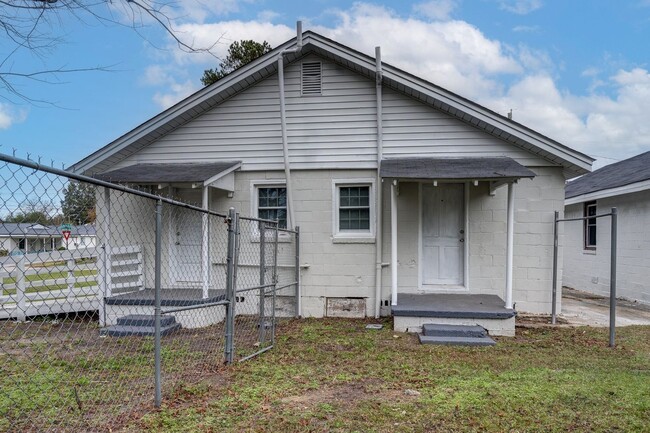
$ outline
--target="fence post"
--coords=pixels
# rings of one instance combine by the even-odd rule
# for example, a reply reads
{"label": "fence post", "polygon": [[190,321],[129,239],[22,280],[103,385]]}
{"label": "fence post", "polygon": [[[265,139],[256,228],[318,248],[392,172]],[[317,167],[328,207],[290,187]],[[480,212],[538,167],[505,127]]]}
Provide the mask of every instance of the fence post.
{"label": "fence post", "polygon": [[266,281],[265,274],[266,266],[265,262],[266,242],[266,228],[264,222],[259,222],[260,244],[260,274],[259,282],[260,286],[259,293],[259,340],[260,348],[264,348],[265,336],[265,287]]}
{"label": "fence post", "polygon": [[610,288],[610,307],[609,330],[609,346],[614,348],[615,344],[616,305],[617,303],[616,297],[617,261],[617,208],[611,208],[611,239]]}
{"label": "fence post", "polygon": [[234,331],[234,326],[235,304],[236,303],[234,286],[235,280],[234,276],[235,270],[235,251],[237,215],[234,208],[230,208],[228,215],[228,233],[227,256],[226,285],[226,290],[225,295],[228,302],[226,305],[225,342],[225,360],[226,364],[232,364],[234,357],[234,347],[233,343]]}
{"label": "fence post", "polygon": [[559,212],[555,210],[554,215],[554,233],[553,254],[552,293],[552,325],[556,324],[557,308],[556,304],[557,302],[557,280],[558,274],[557,270],[558,262],[558,226]]}
{"label": "fence post", "polygon": [[25,282],[26,282],[25,275],[25,255],[23,254],[17,262],[15,270],[16,274],[15,280],[16,296],[16,317],[17,321],[22,322],[26,321],[26,302],[25,289],[26,291]]}
{"label": "fence post", "polygon": [[161,286],[162,232],[162,200],[159,199],[156,203],[155,220],[155,257],[154,270],[155,274],[154,278],[155,286],[155,295],[154,319],[155,333],[155,407],[160,407],[162,399],[161,366]]}
{"label": "fence post", "polygon": [[272,278],[273,284],[272,290],[273,290],[272,300],[271,325],[271,346],[275,346],[276,313],[276,299],[278,278],[278,274],[277,270],[278,262],[277,258],[278,256],[279,230],[279,225],[276,220],[275,226],[274,247],[273,274]]}
{"label": "fence post", "polygon": [[296,290],[295,288],[296,304],[295,317],[300,319],[301,313],[301,300],[300,263],[300,227],[296,225],[295,230],[295,274]]}

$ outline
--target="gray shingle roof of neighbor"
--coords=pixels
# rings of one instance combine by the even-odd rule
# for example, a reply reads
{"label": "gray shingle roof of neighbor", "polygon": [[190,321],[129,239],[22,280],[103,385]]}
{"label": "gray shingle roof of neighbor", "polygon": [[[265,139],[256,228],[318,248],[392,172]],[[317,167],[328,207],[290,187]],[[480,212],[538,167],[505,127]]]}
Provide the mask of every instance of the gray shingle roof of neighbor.
{"label": "gray shingle roof of neighbor", "polygon": [[202,182],[222,172],[232,168],[241,163],[238,161],[220,161],[222,162],[198,163],[149,163],[137,164],[95,175],[96,178],[107,181],[114,182],[147,183],[193,182]]}
{"label": "gray shingle roof of neighbor", "polygon": [[565,197],[570,198],[590,193],[628,185],[650,179],[650,151],[644,153],[616,163],[608,165],[585,175],[573,181],[568,183],[565,192]]}
{"label": "gray shingle roof of neighbor", "polygon": [[[36,223],[10,223],[2,222],[0,225],[0,237],[18,237],[22,236],[31,237],[55,237],[62,236],[61,230],[59,226],[49,225],[44,225]],[[71,233],[72,236],[95,236],[96,232],[95,227],[91,224],[84,224],[86,225],[72,226]]]}
{"label": "gray shingle roof of neighbor", "polygon": [[536,177],[534,172],[509,157],[469,157],[467,158],[398,158],[381,160],[380,177],[391,178],[426,179],[441,180],[447,179],[488,180],[530,178]]}

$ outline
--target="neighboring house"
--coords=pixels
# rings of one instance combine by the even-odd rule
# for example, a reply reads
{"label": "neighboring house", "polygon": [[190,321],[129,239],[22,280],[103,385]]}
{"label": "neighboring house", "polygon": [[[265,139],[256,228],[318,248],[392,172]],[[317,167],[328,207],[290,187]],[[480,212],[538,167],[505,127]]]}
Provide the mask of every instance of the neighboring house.
{"label": "neighboring house", "polygon": [[[563,208],[565,180],[589,172],[593,159],[499,114],[422,79],[308,30],[300,38],[295,38],[187,98],[75,164],[70,170],[117,182],[154,186],[223,213],[232,205],[243,214],[278,219],[283,226],[300,226],[302,275],[302,316],[340,315],[339,305],[368,316],[395,314],[411,295],[478,295],[499,295],[502,308],[537,313],[551,312],[553,212]],[[200,217],[184,221],[186,230],[169,230],[178,242],[164,241],[170,256],[181,252],[183,238],[200,245],[201,230]],[[171,266],[163,271],[166,287],[183,286]],[[201,254],[195,255],[198,280]],[[120,230],[136,230],[132,224]]]}
{"label": "neighboring house", "polygon": [[71,235],[69,239],[65,240],[61,231],[60,227],[51,225],[44,225],[37,223],[6,223],[2,222],[0,225],[0,251],[6,252],[6,254],[20,254],[55,250],[60,248],[73,249],[91,247],[95,246],[95,230],[93,225],[72,226]]}
{"label": "neighboring house", "polygon": [[[565,218],[574,218],[609,213],[614,206],[618,209],[617,241],[617,295],[644,303],[650,303],[650,218],[650,151],[604,167],[568,183],[566,190]],[[564,264],[563,285],[603,295],[609,295],[611,244],[611,218],[599,218],[578,222],[564,223]]]}

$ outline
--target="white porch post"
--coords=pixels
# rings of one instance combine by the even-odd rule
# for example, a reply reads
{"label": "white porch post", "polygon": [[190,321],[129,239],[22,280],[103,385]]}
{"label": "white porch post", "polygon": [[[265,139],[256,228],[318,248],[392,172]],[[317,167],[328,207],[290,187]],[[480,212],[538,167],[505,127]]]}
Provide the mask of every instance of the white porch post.
{"label": "white porch post", "polygon": [[391,305],[397,305],[397,182],[395,179],[391,185],[391,266]]}
{"label": "white porch post", "polygon": [[[209,216],[207,213],[203,213],[202,218],[202,293],[203,299],[207,299],[209,295],[208,291],[209,285],[209,271],[210,267],[209,260]],[[202,192],[202,207],[207,210],[209,210],[209,187],[204,184]]]}
{"label": "white porch post", "polygon": [[508,182],[507,205],[507,240],[506,263],[506,281],[505,300],[506,308],[512,308],[513,306],[512,286],[513,278],[513,258],[514,236],[514,182]]}

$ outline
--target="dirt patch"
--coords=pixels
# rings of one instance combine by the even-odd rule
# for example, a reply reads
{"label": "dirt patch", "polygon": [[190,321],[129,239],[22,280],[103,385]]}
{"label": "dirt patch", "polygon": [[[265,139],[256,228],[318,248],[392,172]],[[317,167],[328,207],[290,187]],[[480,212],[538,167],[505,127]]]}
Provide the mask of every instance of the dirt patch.
{"label": "dirt patch", "polygon": [[[545,325],[552,326],[552,320],[550,315],[518,315],[516,318],[516,327],[526,327],[541,326]],[[561,317],[556,317],[557,324],[564,325],[570,323],[565,319]]]}
{"label": "dirt patch", "polygon": [[308,391],[299,395],[286,397],[280,400],[281,403],[289,407],[297,407],[305,409],[309,409],[322,404],[340,405],[369,400],[378,399],[385,401],[399,402],[413,400],[418,398],[419,393],[415,392],[408,392],[407,390],[389,389],[381,388],[378,380],[366,380],[362,381],[350,383]]}

